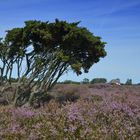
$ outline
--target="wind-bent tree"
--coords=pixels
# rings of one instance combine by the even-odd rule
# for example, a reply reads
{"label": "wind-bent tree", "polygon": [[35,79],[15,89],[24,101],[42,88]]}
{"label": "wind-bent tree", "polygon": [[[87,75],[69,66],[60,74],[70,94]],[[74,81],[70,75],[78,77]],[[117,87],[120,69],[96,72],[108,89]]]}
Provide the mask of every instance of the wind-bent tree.
{"label": "wind-bent tree", "polygon": [[102,42],[100,37],[94,35],[84,27],[78,27],[79,22],[69,23],[65,21],[60,21],[56,19],[54,23],[44,22],[33,20],[35,21],[26,21],[24,28],[15,28],[8,31],[4,41],[0,46],[2,47],[5,46],[7,51],[6,52],[6,56],[4,53],[0,58],[5,57],[9,60],[6,61],[8,69],[6,75],[10,82],[13,72],[17,76],[18,80],[18,87],[16,92],[14,96],[14,104],[19,104],[20,101],[23,104],[27,102],[30,104],[37,93],[43,94],[51,89],[62,75],[69,70],[72,70],[78,75],[82,74],[82,72],[88,72],[91,66],[99,61],[101,57],[106,57],[106,52],[104,48],[105,46],[105,42]]}

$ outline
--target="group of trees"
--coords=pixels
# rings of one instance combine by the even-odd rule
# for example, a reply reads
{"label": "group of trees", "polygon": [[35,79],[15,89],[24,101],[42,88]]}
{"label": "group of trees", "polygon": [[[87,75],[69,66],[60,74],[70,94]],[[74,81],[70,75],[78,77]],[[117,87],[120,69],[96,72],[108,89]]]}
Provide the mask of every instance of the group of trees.
{"label": "group of trees", "polygon": [[127,79],[126,83],[124,84],[128,85],[132,85],[132,79]]}
{"label": "group of trees", "polygon": [[92,84],[97,83],[107,83],[107,79],[103,78],[95,78],[89,82]]}
{"label": "group of trees", "polygon": [[107,79],[103,78],[95,78],[90,81],[90,80],[86,78],[85,77],[81,83],[85,84],[89,84],[90,82],[90,84],[103,83],[107,83]]}
{"label": "group of trees", "polygon": [[25,26],[20,28],[15,28],[7,31],[6,37],[0,40],[0,84],[5,86],[13,81],[12,77],[16,77],[16,90],[13,99],[13,104],[17,106],[26,104],[31,105],[34,98],[37,93],[44,94],[51,89],[62,75],[70,70],[74,71],[78,76],[83,72],[87,73],[92,65],[98,62],[101,58],[106,56],[105,46],[105,42],[102,42],[100,37],[94,35],[90,31],[83,27],[79,27],[79,22],[68,23],[65,21],[60,21],[56,18],[55,22],[44,22],[33,20],[25,22]]}
{"label": "group of trees", "polygon": [[107,79],[103,78],[95,78],[90,81],[88,78],[85,78],[80,82],[70,80],[66,80],[62,82],[57,82],[60,84],[88,84],[91,83],[89,84],[102,83],[107,83]]}
{"label": "group of trees", "polygon": [[[107,83],[108,82],[106,78],[95,78],[90,81],[88,78],[85,78],[80,82],[70,80],[66,80],[62,82],[58,82],[58,83],[63,84],[90,84],[103,83]],[[110,83],[116,83],[116,82],[121,84],[123,83],[121,83],[119,78],[115,79],[114,79],[109,82]],[[132,84],[132,79],[127,79],[125,83],[123,84],[128,85],[132,85],[133,83]]]}

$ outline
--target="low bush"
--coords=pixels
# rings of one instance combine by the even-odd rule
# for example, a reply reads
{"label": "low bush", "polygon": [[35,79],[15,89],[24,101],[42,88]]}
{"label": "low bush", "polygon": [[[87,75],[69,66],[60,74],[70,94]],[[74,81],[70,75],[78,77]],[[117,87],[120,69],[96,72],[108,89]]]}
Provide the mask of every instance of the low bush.
{"label": "low bush", "polygon": [[78,100],[80,96],[78,95],[76,95],[76,93],[72,91],[66,91],[68,92],[64,92],[60,93],[58,97],[56,97],[56,101],[57,101],[62,104],[63,103],[68,102],[66,101],[73,102],[74,102]]}

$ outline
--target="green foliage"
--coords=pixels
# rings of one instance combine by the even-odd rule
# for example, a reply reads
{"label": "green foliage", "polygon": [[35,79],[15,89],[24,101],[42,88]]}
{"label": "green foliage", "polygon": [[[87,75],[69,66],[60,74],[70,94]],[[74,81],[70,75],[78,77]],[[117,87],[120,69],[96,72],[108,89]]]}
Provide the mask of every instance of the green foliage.
{"label": "green foliage", "polygon": [[33,47],[35,52],[39,55],[44,53],[47,54],[53,53],[57,52],[57,56],[59,52],[59,58],[60,60],[65,62],[66,61],[77,74],[81,74],[81,69],[82,67],[86,73],[90,67],[95,63],[99,61],[100,57],[105,57],[106,53],[104,49],[105,43],[100,41],[100,37],[96,36],[95,36],[85,28],[81,27],[78,26],[78,23],[68,23],[65,21],[61,21],[57,20],[53,23],[44,22],[38,21],[26,21],[25,23],[25,27],[23,28],[15,28],[9,31],[8,32],[6,36],[6,42],[12,46],[12,49],[10,49],[10,56],[14,56],[18,51],[19,54],[19,51],[24,52],[29,44],[34,46]]}
{"label": "green foliage", "polygon": [[126,83],[124,84],[128,85],[132,85],[132,79],[127,79]]}
{"label": "green foliage", "polygon": [[25,53],[26,45],[23,39],[23,28],[14,28],[14,29],[7,31],[7,33],[5,39],[5,43],[7,47],[7,48],[9,51],[7,53],[9,58],[12,58],[10,59],[17,57],[23,57]]}
{"label": "green foliage", "polygon": [[89,84],[89,79],[85,78],[84,78],[82,82],[84,84]]}
{"label": "green foliage", "polygon": [[60,82],[63,84],[80,84],[80,82],[68,80],[63,81],[65,82]]}
{"label": "green foliage", "polygon": [[89,82],[92,84],[99,83],[106,83],[107,81],[107,79],[103,78],[95,78]]}

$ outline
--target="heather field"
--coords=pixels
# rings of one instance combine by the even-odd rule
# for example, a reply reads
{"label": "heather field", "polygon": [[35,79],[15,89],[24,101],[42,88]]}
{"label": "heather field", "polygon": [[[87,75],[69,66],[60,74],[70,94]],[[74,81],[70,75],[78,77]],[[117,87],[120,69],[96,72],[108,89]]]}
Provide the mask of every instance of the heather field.
{"label": "heather field", "polygon": [[50,94],[51,98],[53,96],[48,102],[42,104],[41,108],[32,108],[22,107],[14,108],[10,105],[6,106],[0,106],[0,140],[139,140],[140,138],[140,86],[114,86],[106,84],[102,84],[98,85],[56,85]]}

